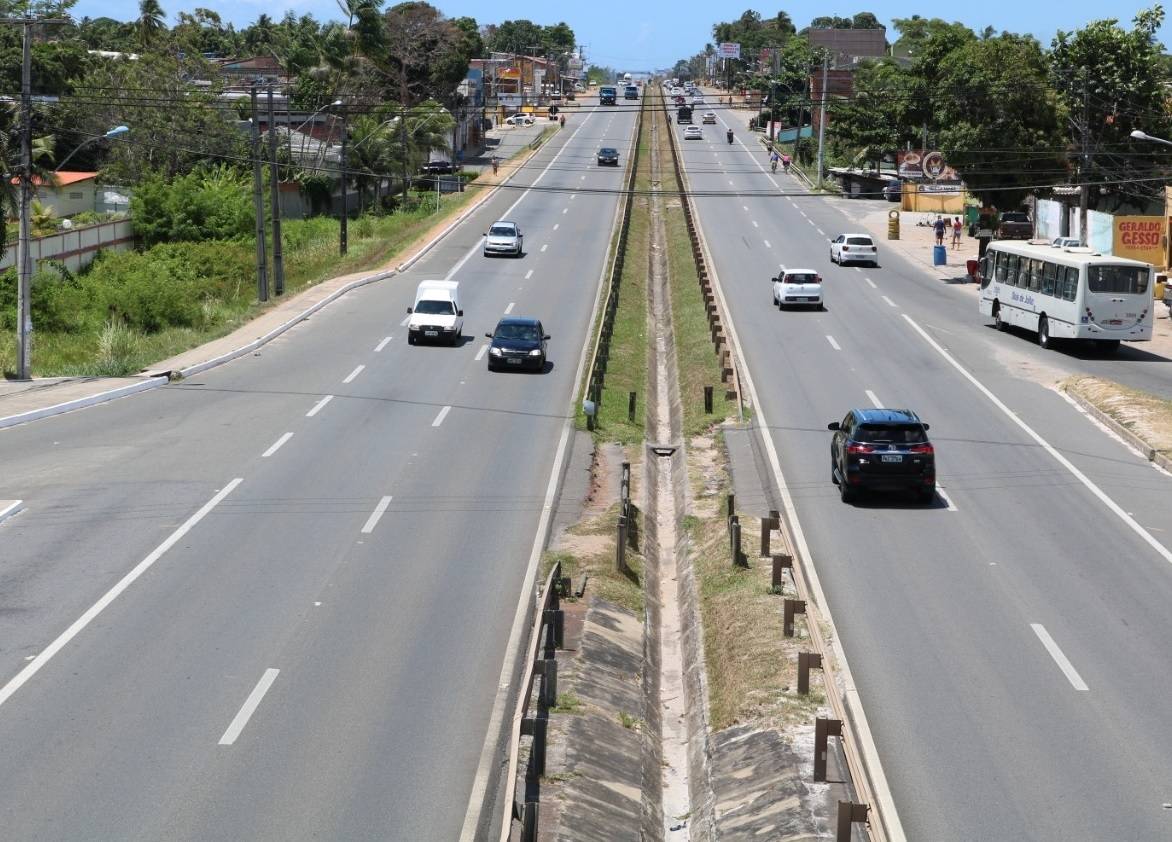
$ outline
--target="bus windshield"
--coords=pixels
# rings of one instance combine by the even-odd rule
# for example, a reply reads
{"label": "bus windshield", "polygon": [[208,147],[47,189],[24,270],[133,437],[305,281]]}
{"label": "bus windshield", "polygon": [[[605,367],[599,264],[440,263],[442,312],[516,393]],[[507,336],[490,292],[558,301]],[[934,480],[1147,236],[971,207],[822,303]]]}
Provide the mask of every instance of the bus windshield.
{"label": "bus windshield", "polygon": [[1130,266],[1097,265],[1088,267],[1088,288],[1091,293],[1121,294],[1143,294],[1147,292],[1149,271],[1145,268]]}

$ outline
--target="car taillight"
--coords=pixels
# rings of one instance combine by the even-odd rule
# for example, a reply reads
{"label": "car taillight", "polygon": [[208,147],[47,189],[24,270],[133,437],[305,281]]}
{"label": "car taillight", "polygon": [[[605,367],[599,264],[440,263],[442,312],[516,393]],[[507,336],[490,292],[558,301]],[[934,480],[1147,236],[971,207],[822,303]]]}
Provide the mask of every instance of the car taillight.
{"label": "car taillight", "polygon": [[874,448],[872,445],[853,443],[848,445],[847,449],[847,453],[854,454],[866,454],[874,452]]}
{"label": "car taillight", "polygon": [[815,275],[812,282],[817,284],[822,282],[822,279],[820,275]]}
{"label": "car taillight", "polygon": [[918,444],[913,446],[908,450],[912,453],[917,454],[934,454],[934,447],[929,443],[925,443],[923,444]]}

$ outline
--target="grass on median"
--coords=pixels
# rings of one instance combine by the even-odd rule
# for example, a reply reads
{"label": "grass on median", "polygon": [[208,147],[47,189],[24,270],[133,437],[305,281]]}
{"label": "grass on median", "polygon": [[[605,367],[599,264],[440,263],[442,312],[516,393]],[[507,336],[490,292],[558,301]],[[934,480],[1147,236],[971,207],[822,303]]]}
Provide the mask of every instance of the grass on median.
{"label": "grass on median", "polygon": [[1172,401],[1153,394],[1125,386],[1103,378],[1078,375],[1067,378],[1060,385],[1061,390],[1078,395],[1157,451],[1165,453],[1172,452]]}

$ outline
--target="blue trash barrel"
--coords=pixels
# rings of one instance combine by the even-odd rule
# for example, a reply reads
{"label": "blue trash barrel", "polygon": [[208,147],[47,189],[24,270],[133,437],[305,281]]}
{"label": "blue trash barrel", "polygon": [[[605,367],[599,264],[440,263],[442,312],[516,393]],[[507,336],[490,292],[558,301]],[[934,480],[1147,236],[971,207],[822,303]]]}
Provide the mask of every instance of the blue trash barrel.
{"label": "blue trash barrel", "polygon": [[942,266],[947,264],[947,251],[945,245],[935,245],[933,248],[933,266]]}

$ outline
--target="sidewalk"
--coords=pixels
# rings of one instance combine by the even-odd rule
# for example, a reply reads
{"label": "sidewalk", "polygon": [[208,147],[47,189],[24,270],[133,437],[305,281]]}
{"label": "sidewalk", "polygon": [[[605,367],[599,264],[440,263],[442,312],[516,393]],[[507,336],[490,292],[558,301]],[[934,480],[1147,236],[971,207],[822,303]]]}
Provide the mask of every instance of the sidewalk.
{"label": "sidewalk", "polygon": [[[168,375],[190,376],[251,352],[352,289],[390,277],[404,270],[425,254],[434,244],[480,207],[495,191],[491,189],[514,176],[535,152],[526,148],[545,126],[536,125],[510,130],[504,149],[498,175],[482,174],[477,179],[477,195],[454,217],[441,220],[381,266],[365,271],[329,278],[295,295],[276,302],[258,316],[231,333],[151,366],[136,376],[116,378],[88,377],[45,377],[28,381],[0,380],[0,429],[104,402],[166,384]],[[506,155],[515,155],[514,159],[505,161]]]}

